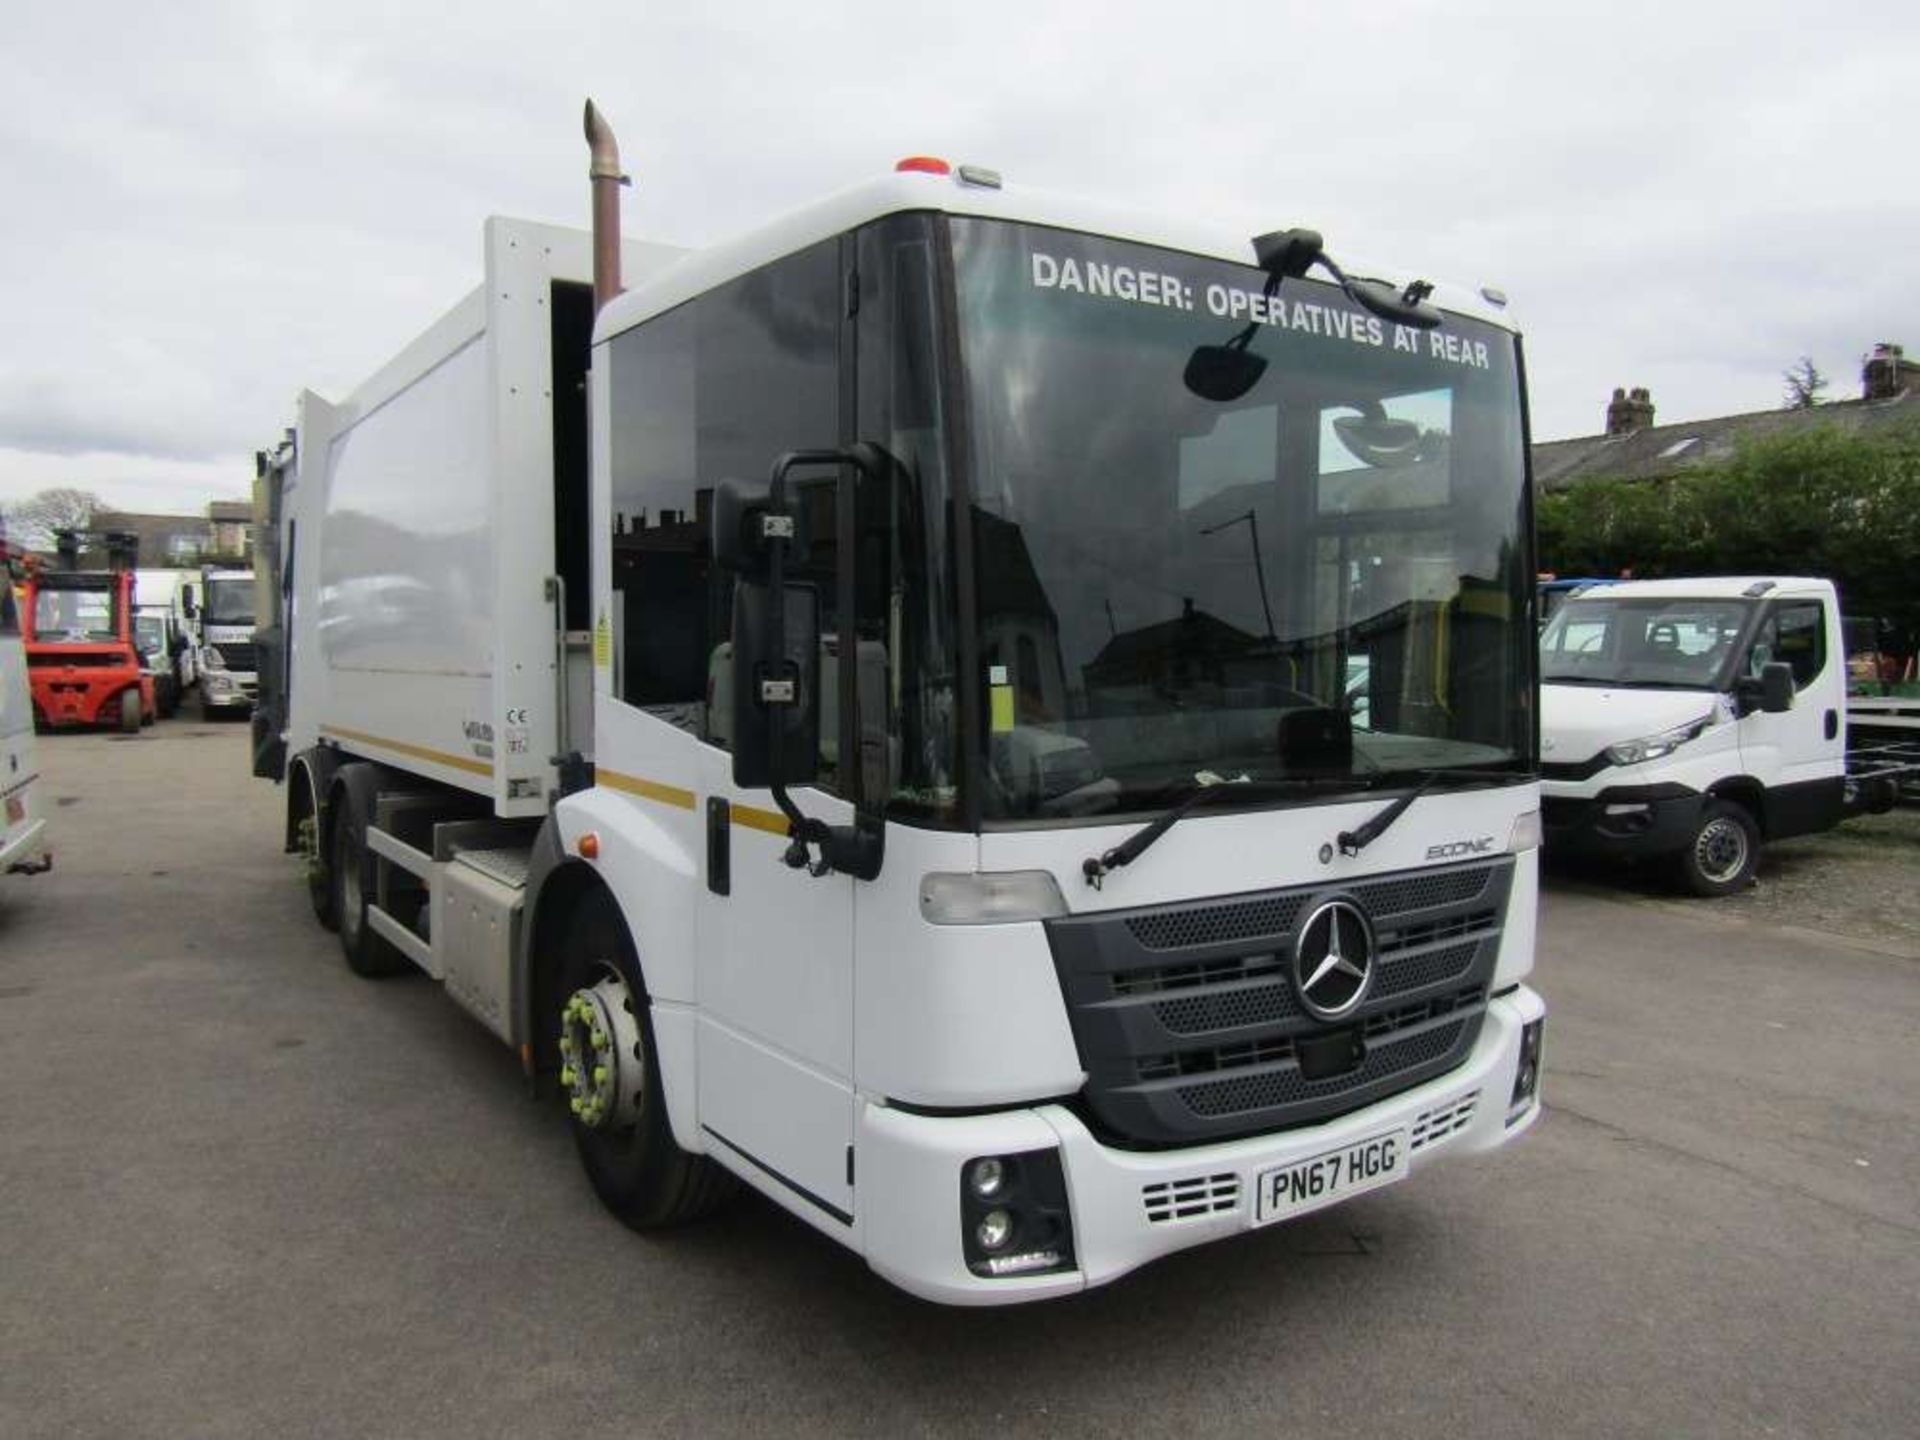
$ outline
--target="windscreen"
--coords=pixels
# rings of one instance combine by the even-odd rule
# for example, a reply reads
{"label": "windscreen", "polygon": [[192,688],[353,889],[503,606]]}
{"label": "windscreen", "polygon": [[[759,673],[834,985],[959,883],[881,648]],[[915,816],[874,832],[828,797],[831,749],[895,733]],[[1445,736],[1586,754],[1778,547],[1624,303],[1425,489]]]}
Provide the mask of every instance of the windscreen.
{"label": "windscreen", "polygon": [[1751,602],[1738,599],[1614,599],[1595,596],[1570,599],[1560,608],[1541,636],[1541,680],[1548,683],[1649,688],[1722,689],[1738,651],[1738,643],[1752,613]]}
{"label": "windscreen", "polygon": [[116,597],[109,590],[43,589],[36,593],[33,623],[36,640],[41,643],[94,643],[117,640],[118,635],[115,611]]}
{"label": "windscreen", "polygon": [[[1336,772],[1356,779],[1427,767],[1531,766],[1532,568],[1515,341],[1506,331],[1451,315],[1433,332],[1400,327],[1364,312],[1329,285],[1293,279],[1271,296],[1258,269],[1101,238],[988,220],[953,222],[971,442],[977,627],[989,701],[986,817],[1005,819],[1137,808],[1191,784]],[[1244,393],[1226,397],[1205,371],[1252,374]]]}
{"label": "windscreen", "polygon": [[143,652],[150,653],[164,650],[166,641],[165,619],[162,615],[136,614],[135,619],[136,635],[139,647]]}
{"label": "windscreen", "polygon": [[249,625],[254,623],[254,585],[251,577],[237,578],[214,578],[207,581],[205,603],[205,623],[213,625]]}

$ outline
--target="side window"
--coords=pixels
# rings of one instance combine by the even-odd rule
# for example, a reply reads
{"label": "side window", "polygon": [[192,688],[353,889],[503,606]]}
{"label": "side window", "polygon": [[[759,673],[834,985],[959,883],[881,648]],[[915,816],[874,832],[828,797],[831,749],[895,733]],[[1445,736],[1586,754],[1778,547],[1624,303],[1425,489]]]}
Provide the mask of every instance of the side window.
{"label": "side window", "polygon": [[[773,460],[785,450],[834,446],[839,435],[839,275],[837,239],[783,259],[648,321],[610,342],[612,578],[616,608],[616,691],[622,700],[716,744],[726,746],[727,668],[730,662],[731,578],[710,563],[711,498],[718,483],[729,479],[751,493],[764,489]],[[823,628],[831,630],[831,587],[823,587]],[[830,518],[816,535],[833,533]]]}
{"label": "side window", "polygon": [[1757,633],[1748,657],[1747,674],[1757,677],[1766,663],[1778,661],[1789,664],[1793,671],[1796,690],[1804,690],[1823,672],[1826,662],[1824,606],[1815,601],[1781,604],[1769,615]]}

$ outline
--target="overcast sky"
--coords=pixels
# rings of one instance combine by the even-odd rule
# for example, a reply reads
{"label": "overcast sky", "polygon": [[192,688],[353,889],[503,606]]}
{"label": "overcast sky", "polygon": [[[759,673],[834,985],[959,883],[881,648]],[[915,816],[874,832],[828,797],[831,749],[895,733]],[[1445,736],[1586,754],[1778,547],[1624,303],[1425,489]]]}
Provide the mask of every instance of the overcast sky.
{"label": "overcast sky", "polygon": [[0,504],[54,484],[88,487],[122,508],[193,510],[248,490],[252,451],[277,437],[300,386],[341,397],[478,280],[481,219],[493,212],[585,225],[588,203],[579,108],[591,94],[614,123],[635,188],[626,197],[627,234],[700,246],[924,151],[998,167],[1014,183],[1094,195],[1136,209],[1218,216],[1249,233],[1303,223],[1323,230],[1330,250],[1508,291],[1527,339],[1536,438],[1595,433],[1614,385],[1649,385],[1662,422],[1777,406],[1783,368],[1810,354],[1843,399],[1857,396],[1861,354],[1880,339],[1920,346],[1920,195],[1913,82],[1920,53],[1920,5],[1608,2],[1564,14],[1548,3],[1086,4],[736,3],[687,20],[659,14],[695,6],[466,1],[411,18],[404,3],[138,3],[11,5],[0,60],[0,254],[6,342],[0,349]]}

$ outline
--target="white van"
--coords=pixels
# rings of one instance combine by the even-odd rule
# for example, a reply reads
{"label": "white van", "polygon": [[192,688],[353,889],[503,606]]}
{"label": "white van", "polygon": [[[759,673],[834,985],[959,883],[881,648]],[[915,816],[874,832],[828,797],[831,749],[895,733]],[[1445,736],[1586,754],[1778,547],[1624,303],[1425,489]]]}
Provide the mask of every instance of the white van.
{"label": "white van", "polygon": [[1751,883],[1762,842],[1827,829],[1847,814],[1845,661],[1836,588],[1822,579],[1744,577],[1626,582],[1576,595],[1565,602],[1540,636],[1543,815],[1549,852],[1670,862],[1694,893],[1726,894]]}
{"label": "white van", "polygon": [[47,836],[35,750],[33,710],[19,610],[7,564],[5,544],[0,542],[0,875],[41,872],[51,868],[52,855]]}

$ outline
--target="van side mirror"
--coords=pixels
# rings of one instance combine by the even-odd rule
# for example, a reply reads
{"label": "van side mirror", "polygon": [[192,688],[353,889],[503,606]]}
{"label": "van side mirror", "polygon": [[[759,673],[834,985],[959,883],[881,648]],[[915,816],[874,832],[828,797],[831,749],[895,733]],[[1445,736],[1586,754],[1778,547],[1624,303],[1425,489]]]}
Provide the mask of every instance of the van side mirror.
{"label": "van side mirror", "polygon": [[191,620],[195,618],[196,612],[194,589],[191,583],[183,583],[180,588],[180,595],[183,613],[186,619]]}
{"label": "van side mirror", "polygon": [[1786,713],[1792,709],[1794,698],[1794,678],[1791,664],[1775,661],[1763,664],[1760,677],[1760,708],[1764,713],[1773,714]]}
{"label": "van side mirror", "polygon": [[812,783],[818,776],[820,701],[820,627],[818,593],[812,584],[785,584],[782,609],[784,641],[776,655],[770,643],[773,589],[763,582],[743,577],[734,586],[729,727],[734,785],[754,789]]}
{"label": "van side mirror", "polygon": [[1787,662],[1772,661],[1763,664],[1759,677],[1746,676],[1739,679],[1734,686],[1734,696],[1739,715],[1743,716],[1757,712],[1772,714],[1786,713],[1793,708],[1795,690],[1792,668]]}

